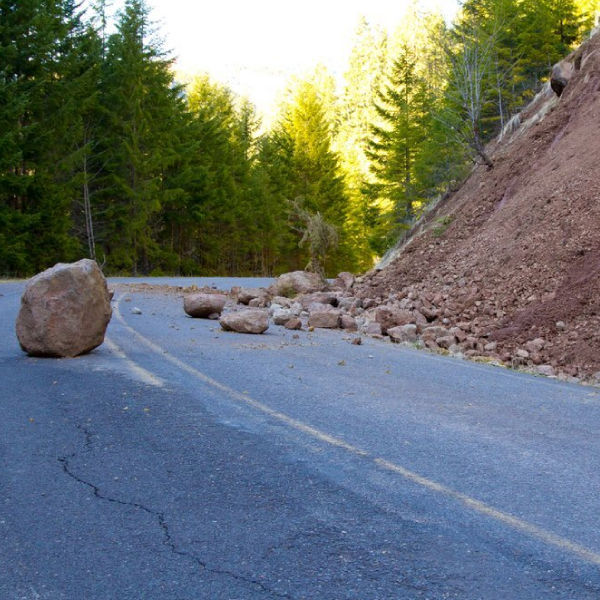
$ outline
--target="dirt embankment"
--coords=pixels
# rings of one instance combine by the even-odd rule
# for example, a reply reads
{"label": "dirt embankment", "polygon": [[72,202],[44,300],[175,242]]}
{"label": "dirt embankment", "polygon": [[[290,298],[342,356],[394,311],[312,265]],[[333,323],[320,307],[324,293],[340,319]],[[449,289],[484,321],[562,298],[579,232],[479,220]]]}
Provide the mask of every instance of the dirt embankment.
{"label": "dirt embankment", "polygon": [[381,271],[367,274],[358,286],[357,296],[392,306],[406,301],[436,311],[431,324],[443,323],[447,327],[459,325],[478,341],[471,344],[470,353],[490,356],[509,364],[550,367],[556,372],[586,379],[600,371],[600,145],[600,34],[577,51],[575,71],[560,99],[548,94],[522,115],[520,128],[491,146],[495,168],[477,167],[463,186],[428,217],[425,231],[413,237],[393,262]]}

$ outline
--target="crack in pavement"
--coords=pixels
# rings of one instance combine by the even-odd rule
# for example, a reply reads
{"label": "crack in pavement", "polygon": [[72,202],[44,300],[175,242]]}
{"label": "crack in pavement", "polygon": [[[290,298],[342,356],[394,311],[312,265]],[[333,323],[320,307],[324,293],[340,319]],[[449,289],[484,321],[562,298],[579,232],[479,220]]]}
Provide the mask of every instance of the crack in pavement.
{"label": "crack in pavement", "polygon": [[[156,520],[163,535],[163,545],[167,546],[173,554],[189,559],[196,563],[201,570],[213,575],[229,577],[237,581],[257,587],[260,592],[268,594],[276,598],[284,598],[290,600],[296,600],[290,594],[278,592],[270,588],[261,581],[243,576],[227,570],[211,567],[199,557],[189,552],[179,550],[174,542],[163,512],[153,510],[137,502],[120,500],[103,494],[98,486],[79,477],[72,471],[69,461],[77,456],[77,452],[56,459],[62,466],[64,473],[77,482],[89,488],[98,499],[118,505],[137,509],[147,514]],[[92,433],[84,426],[77,423],[77,428],[82,432],[85,438],[85,451],[92,451]]]}

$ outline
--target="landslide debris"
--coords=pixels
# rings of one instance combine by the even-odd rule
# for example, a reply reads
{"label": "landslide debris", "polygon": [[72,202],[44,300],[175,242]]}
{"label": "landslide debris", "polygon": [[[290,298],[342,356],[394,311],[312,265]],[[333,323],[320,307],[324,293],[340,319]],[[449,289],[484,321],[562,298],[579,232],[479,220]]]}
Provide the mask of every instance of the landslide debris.
{"label": "landslide debris", "polygon": [[511,365],[526,365],[546,374],[590,379],[600,371],[600,176],[600,35],[596,35],[552,71],[570,74],[558,98],[548,86],[500,138],[490,146],[495,168],[476,167],[459,190],[441,202],[425,219],[386,267],[369,273],[356,284],[354,294],[364,303],[421,313],[430,325],[459,330],[466,338],[454,342],[469,356],[484,355]]}

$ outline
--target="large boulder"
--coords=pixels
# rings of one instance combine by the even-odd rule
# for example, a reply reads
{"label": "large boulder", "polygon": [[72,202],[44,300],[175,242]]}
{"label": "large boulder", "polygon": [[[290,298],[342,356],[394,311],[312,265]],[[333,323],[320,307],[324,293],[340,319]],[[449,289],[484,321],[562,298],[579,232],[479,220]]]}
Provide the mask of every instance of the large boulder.
{"label": "large boulder", "polygon": [[566,59],[556,64],[552,67],[550,83],[552,89],[559,98],[571,79],[575,70],[573,62]]}
{"label": "large boulder", "polygon": [[388,329],[387,333],[393,343],[414,343],[418,340],[417,331],[417,326],[414,324],[408,324],[394,327]]}
{"label": "large boulder", "polygon": [[231,331],[240,333],[255,334],[260,334],[268,329],[268,311],[261,309],[246,309],[240,311],[227,313],[221,316],[220,321],[221,327],[226,331]]}
{"label": "large boulder", "polygon": [[339,294],[335,292],[313,292],[315,293],[306,294],[299,298],[299,302],[304,310],[310,310],[311,305],[326,305],[337,306]]}
{"label": "large boulder", "polygon": [[381,325],[382,332],[385,334],[387,330],[399,326],[409,324],[415,324],[417,319],[416,315],[410,311],[386,306],[380,306],[375,309],[375,321]]}
{"label": "large boulder", "polygon": [[338,328],[340,324],[341,311],[332,307],[331,305],[325,304],[315,304],[309,315],[308,325],[317,328]]}
{"label": "large boulder", "polygon": [[226,296],[222,294],[195,293],[184,296],[184,311],[190,316],[196,318],[207,318],[212,315],[220,315],[222,312],[227,300]]}
{"label": "large boulder", "polygon": [[306,294],[324,290],[327,286],[327,282],[319,274],[303,271],[297,271],[283,274],[272,284],[269,290],[273,296],[294,297],[300,294]]}
{"label": "large boulder", "polygon": [[287,322],[296,317],[289,308],[277,308],[272,314],[272,319],[274,324],[280,326],[284,326]]}
{"label": "large boulder", "polygon": [[237,300],[239,304],[249,305],[252,301],[257,299],[262,300],[267,297],[267,293],[265,288],[244,288],[242,287],[237,289]]}
{"label": "large boulder", "polygon": [[35,276],[28,282],[21,300],[21,306],[16,323],[16,334],[22,349],[31,356],[72,357],[87,353],[103,343],[107,327],[112,315],[109,293],[105,279],[96,262],[87,259],[71,264],[59,264]]}

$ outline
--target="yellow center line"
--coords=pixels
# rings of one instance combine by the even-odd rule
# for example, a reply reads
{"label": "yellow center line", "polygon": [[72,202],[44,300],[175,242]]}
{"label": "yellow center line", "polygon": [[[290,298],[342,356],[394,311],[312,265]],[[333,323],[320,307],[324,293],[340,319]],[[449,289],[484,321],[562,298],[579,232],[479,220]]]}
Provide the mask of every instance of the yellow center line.
{"label": "yellow center line", "polygon": [[158,387],[164,387],[164,381],[159,377],[150,372],[139,365],[126,356],[124,352],[109,338],[106,336],[104,342],[113,354],[125,362],[128,367],[134,374],[139,379],[143,382]]}
{"label": "yellow center line", "polygon": [[568,552],[587,562],[600,566],[600,554],[583,546],[495,508],[476,499],[431,480],[385,459],[376,457],[370,453],[343,440],[330,435],[270,407],[212,378],[177,358],[138,332],[126,323],[120,312],[119,306],[123,295],[117,299],[114,312],[123,326],[145,345],[177,367],[235,400],[243,403],[315,439],[354,455],[368,460],[378,467],[398,475],[410,482],[455,501],[474,512],[492,519],[515,530],[563,551]]}

